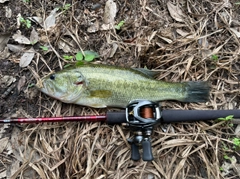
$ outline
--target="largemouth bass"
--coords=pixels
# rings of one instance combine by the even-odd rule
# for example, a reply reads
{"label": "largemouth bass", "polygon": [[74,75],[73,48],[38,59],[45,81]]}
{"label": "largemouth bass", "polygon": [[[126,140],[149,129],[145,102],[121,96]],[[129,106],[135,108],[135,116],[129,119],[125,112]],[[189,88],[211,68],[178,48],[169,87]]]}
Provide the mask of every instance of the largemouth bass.
{"label": "largemouth bass", "polygon": [[74,66],[49,75],[41,79],[36,85],[39,90],[48,95],[65,103],[71,103],[98,108],[102,108],[110,106],[113,107],[125,107],[132,100],[142,99],[154,101],[171,100],[175,100],[185,102],[206,102],[208,99],[210,89],[208,83],[203,81],[197,82],[167,82],[156,80],[151,76],[149,72],[143,69],[141,70],[137,69],[118,67],[105,65],[83,64],[85,65]]}

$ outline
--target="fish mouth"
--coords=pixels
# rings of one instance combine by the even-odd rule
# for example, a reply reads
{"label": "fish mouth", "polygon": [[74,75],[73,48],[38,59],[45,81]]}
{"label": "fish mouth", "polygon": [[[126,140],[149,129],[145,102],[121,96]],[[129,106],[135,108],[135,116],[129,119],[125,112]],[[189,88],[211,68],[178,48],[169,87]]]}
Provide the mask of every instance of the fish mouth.
{"label": "fish mouth", "polygon": [[45,82],[44,84],[44,80],[40,79],[40,81],[39,79],[35,85],[36,88],[40,91],[44,93],[49,95],[49,91],[50,93],[49,88],[49,84],[48,86]]}
{"label": "fish mouth", "polygon": [[43,80],[39,79],[38,79],[36,84],[35,85],[36,88],[40,90],[44,87],[43,84]]}

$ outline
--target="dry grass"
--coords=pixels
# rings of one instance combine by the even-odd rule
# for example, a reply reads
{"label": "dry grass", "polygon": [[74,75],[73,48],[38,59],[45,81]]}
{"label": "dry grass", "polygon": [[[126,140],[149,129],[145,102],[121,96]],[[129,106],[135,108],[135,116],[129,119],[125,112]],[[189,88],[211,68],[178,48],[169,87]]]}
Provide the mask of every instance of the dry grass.
{"label": "dry grass", "polygon": [[[58,67],[62,68],[67,63],[61,56],[66,53],[58,47],[60,41],[70,48],[67,54],[73,54],[80,50],[93,50],[100,53],[101,57],[99,63],[138,67],[146,67],[159,71],[158,80],[175,81],[208,80],[212,88],[210,99],[206,104],[186,104],[175,102],[161,102],[164,109],[239,109],[239,85],[240,23],[239,6],[234,3],[238,1],[210,1],[206,0],[196,1],[189,0],[183,1],[169,1],[177,9],[171,11],[171,6],[164,1],[156,0],[149,1],[145,0],[126,1],[122,0],[116,1],[118,8],[118,12],[116,22],[123,20],[127,21],[121,31],[109,30],[105,31],[99,30],[94,33],[88,32],[88,28],[97,24],[102,24],[105,1],[85,1],[81,3],[73,0],[71,8],[58,16],[56,27],[45,33],[40,27],[38,31],[42,44],[48,44],[52,47],[52,51],[45,55],[41,54],[31,67],[39,76],[43,76],[50,71]],[[154,161],[150,162],[139,161],[135,162],[130,160],[130,147],[126,139],[133,135],[128,130],[121,126],[110,126],[98,123],[69,123],[35,124],[14,126],[12,131],[11,145],[6,145],[5,150],[1,155],[2,171],[12,178],[106,178],[112,179],[123,178],[164,178],[168,179],[189,178],[206,178],[210,179],[221,178],[240,178],[240,159],[239,150],[234,150],[232,139],[237,136],[234,132],[236,126],[232,127],[228,122],[203,122],[183,123],[164,125],[164,133],[161,126],[156,127],[152,137]],[[44,95],[37,93],[40,97],[36,103],[39,107],[38,116],[82,115],[87,114],[98,114],[106,111],[73,105],[63,104]],[[41,14],[48,14],[52,9],[53,4],[41,1],[42,5]],[[100,7],[97,11],[90,7],[99,3]],[[231,169],[220,170],[228,162]],[[19,116],[30,115],[21,110]],[[35,89],[29,89],[28,93],[32,93]],[[7,151],[13,151],[11,155],[7,155]],[[114,46],[118,47],[114,54]],[[234,157],[238,161],[234,163]],[[227,155],[230,159],[225,159]]]}

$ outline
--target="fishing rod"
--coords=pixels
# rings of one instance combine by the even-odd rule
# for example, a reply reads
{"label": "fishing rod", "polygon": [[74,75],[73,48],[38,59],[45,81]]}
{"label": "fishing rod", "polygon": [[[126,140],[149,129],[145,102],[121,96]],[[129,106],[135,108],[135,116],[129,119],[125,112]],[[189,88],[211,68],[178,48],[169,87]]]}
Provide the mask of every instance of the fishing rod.
{"label": "fishing rod", "polygon": [[240,118],[240,110],[161,110],[159,104],[151,101],[143,100],[135,100],[130,102],[127,106],[125,110],[119,111],[110,111],[105,114],[101,115],[70,116],[54,117],[25,118],[4,119],[0,119],[0,123],[32,123],[55,122],[71,122],[75,121],[82,122],[104,122],[110,125],[121,124],[125,124],[134,134],[133,139],[128,139],[128,141],[131,145],[131,159],[136,161],[141,159],[141,155],[140,157],[139,147],[142,147],[142,159],[145,161],[152,161],[153,159],[151,143],[151,135],[153,131],[154,126],[161,123],[189,122],[198,121],[214,120],[215,119],[225,117],[232,115],[236,118]]}

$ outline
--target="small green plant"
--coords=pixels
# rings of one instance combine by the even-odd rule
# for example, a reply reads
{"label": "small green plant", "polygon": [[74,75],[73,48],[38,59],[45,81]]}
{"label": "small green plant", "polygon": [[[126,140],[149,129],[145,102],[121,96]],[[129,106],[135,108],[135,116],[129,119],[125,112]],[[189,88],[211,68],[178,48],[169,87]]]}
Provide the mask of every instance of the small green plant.
{"label": "small green plant", "polygon": [[234,146],[232,147],[235,149],[240,148],[240,138],[233,138],[232,143],[233,141]]}
{"label": "small green plant", "polygon": [[66,60],[72,60],[73,58],[73,56],[65,55],[63,55],[63,58]]}
{"label": "small green plant", "polygon": [[219,60],[218,59],[218,56],[214,54],[214,55],[211,56],[211,59],[215,61]]}
{"label": "small green plant", "polygon": [[115,24],[115,29],[120,30],[123,25],[124,25],[125,21],[124,20],[120,21],[116,26]]}
{"label": "small green plant", "polygon": [[35,84],[34,83],[30,83],[28,86],[28,88],[31,88],[35,86]]}
{"label": "small green plant", "polygon": [[48,51],[48,47],[46,46],[40,46],[40,48],[44,51]]}
{"label": "small green plant", "polygon": [[233,127],[233,123],[231,123],[227,126],[232,127]]}
{"label": "small green plant", "polygon": [[62,11],[66,11],[70,9],[71,5],[71,4],[68,3],[63,6],[64,7],[58,8]]}
{"label": "small green plant", "polygon": [[225,143],[223,142],[222,141],[223,149],[224,150],[226,151],[227,150],[229,150],[229,149]]}
{"label": "small green plant", "polygon": [[231,162],[232,158],[225,154],[224,157],[224,159],[229,160],[230,160]]}
{"label": "small green plant", "polygon": [[224,171],[223,167],[219,167],[220,172],[221,171]]}
{"label": "small green plant", "polygon": [[83,60],[89,62],[93,61],[95,58],[99,58],[99,56],[97,52],[91,51],[83,51],[83,54],[80,50],[76,55],[75,58],[76,56],[76,61],[81,61]]}
{"label": "small green plant", "polygon": [[[76,62],[75,66],[76,64],[76,66],[80,66],[84,64],[84,61],[90,62],[94,60],[95,58],[99,58],[99,56],[97,52],[91,51],[85,50],[87,51],[80,52],[82,51],[77,52],[75,56]],[[75,57],[66,55],[62,57],[66,60],[71,60]],[[66,68],[72,65],[73,64],[67,64],[63,67]]]}
{"label": "small green plant", "polygon": [[29,0],[23,0],[24,3],[29,3],[31,1]]}
{"label": "small green plant", "polygon": [[30,28],[31,26],[31,21],[29,19],[25,19],[22,17],[20,17],[20,23],[24,25],[25,27]]}
{"label": "small green plant", "polygon": [[63,68],[66,68],[72,66],[72,64],[66,64],[66,66],[65,64]]}
{"label": "small green plant", "polygon": [[225,118],[218,118],[218,120],[223,121],[229,121],[233,119],[234,115],[228,115],[230,116],[226,116]]}

